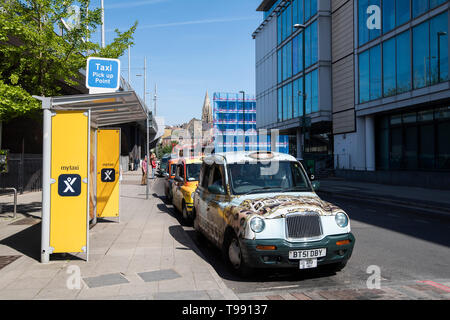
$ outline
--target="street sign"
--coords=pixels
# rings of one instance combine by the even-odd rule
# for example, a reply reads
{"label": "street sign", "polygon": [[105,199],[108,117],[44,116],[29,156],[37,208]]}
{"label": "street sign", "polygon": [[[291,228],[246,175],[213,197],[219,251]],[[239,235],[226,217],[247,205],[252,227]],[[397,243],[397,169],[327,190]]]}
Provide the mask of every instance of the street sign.
{"label": "street sign", "polygon": [[116,59],[109,59],[93,57],[89,57],[87,61],[86,76],[86,87],[90,89],[92,93],[103,93],[114,92],[118,90],[120,86],[120,60]]}

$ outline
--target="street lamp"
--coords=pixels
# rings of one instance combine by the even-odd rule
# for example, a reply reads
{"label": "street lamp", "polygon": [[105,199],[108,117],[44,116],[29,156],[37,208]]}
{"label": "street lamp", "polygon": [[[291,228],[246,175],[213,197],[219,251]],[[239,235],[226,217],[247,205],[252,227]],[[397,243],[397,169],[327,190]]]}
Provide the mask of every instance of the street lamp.
{"label": "street lamp", "polygon": [[[303,71],[302,84],[302,89],[301,94],[299,90],[298,95],[302,95],[303,99],[303,115],[301,123],[302,130],[303,136],[303,144],[302,149],[303,147],[302,155],[304,159],[305,157],[305,153],[306,149],[305,144],[306,138],[305,140],[306,128],[306,100],[307,96],[305,92],[306,90],[306,83],[305,66],[306,62],[305,55],[305,32],[303,32],[302,37],[302,67]],[[306,28],[306,26],[302,24],[295,24],[294,27],[296,29],[300,29],[304,31]]]}
{"label": "street lamp", "polygon": [[245,153],[246,149],[246,143],[245,138],[246,140],[245,127],[245,91],[240,91],[239,94],[240,92],[243,96],[243,140],[243,150]]}
{"label": "street lamp", "polygon": [[441,75],[440,66],[441,68],[440,62],[441,58],[440,51],[441,44],[440,37],[442,36],[446,36],[447,34],[447,32],[443,32],[441,31],[437,33],[438,37],[438,70],[438,83],[442,82],[441,81]]}

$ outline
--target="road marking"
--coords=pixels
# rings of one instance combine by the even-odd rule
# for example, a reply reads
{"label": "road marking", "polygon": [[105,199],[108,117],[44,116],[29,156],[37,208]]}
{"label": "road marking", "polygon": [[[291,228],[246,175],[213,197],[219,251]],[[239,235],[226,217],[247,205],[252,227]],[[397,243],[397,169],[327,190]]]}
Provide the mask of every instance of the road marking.
{"label": "road marking", "polygon": [[417,219],[413,220],[420,223],[429,224],[430,222],[423,220]]}
{"label": "road marking", "polygon": [[444,291],[449,292],[450,292],[450,287],[448,287],[442,284],[434,282],[435,281],[416,281],[423,284],[432,286]]}
{"label": "road marking", "polygon": [[400,216],[395,214],[388,214],[388,216],[396,218],[400,218]]}

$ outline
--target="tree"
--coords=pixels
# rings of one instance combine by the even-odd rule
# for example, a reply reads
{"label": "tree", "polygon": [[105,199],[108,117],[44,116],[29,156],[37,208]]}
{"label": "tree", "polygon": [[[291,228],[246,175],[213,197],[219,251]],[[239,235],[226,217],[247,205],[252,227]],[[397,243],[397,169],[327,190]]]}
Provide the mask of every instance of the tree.
{"label": "tree", "polygon": [[[90,0],[30,0],[26,1],[10,0],[3,0],[0,6],[0,120],[7,120],[22,115],[30,115],[39,110],[40,104],[33,99],[31,95],[50,96],[56,96],[61,94],[61,85],[66,84],[74,86],[83,83],[79,70],[85,68],[87,57],[92,56],[110,58],[119,58],[132,42],[137,22],[125,33],[115,29],[116,35],[115,40],[103,49],[99,44],[88,41],[101,23],[101,9],[97,9],[88,11]],[[63,21],[71,20],[76,22],[66,28]],[[79,5],[78,15],[73,15],[75,2]]]}

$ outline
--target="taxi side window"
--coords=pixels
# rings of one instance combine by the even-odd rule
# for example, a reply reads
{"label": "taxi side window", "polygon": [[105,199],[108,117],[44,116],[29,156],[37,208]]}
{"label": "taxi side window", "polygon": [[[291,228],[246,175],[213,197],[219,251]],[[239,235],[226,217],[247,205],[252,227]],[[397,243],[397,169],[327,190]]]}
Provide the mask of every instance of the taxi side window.
{"label": "taxi side window", "polygon": [[221,186],[219,187],[224,187],[224,182],[221,167],[216,165],[215,167],[214,165],[214,171],[210,185]]}
{"label": "taxi side window", "polygon": [[184,179],[184,166],[183,164],[179,164],[177,167],[177,169],[176,176],[180,177]]}
{"label": "taxi side window", "polygon": [[206,189],[208,188],[210,175],[211,169],[212,168],[210,165],[204,164],[202,171],[201,179],[202,179],[201,183],[199,184],[203,187],[202,188]]}
{"label": "taxi side window", "polygon": [[174,164],[172,164],[170,170],[170,175],[172,175],[173,176],[176,171],[176,165]]}

